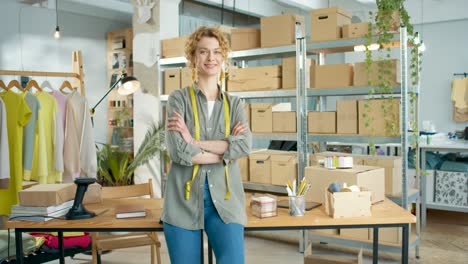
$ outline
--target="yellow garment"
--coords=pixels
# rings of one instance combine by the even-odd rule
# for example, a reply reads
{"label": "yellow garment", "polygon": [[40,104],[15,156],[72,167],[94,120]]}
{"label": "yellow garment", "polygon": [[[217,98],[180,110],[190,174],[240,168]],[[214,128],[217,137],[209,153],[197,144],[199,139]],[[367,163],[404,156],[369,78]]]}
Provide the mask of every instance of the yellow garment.
{"label": "yellow garment", "polygon": [[0,215],[10,214],[11,206],[17,203],[18,199],[17,193],[22,189],[22,177],[23,173],[22,168],[22,152],[23,132],[23,128],[28,122],[31,115],[31,110],[27,105],[22,95],[9,90],[9,91],[0,93],[0,95],[5,105],[7,116],[7,123],[10,164],[10,184],[8,189],[4,190],[0,190]]}
{"label": "yellow garment", "polygon": [[35,142],[31,179],[37,181],[42,184],[49,183],[57,183],[62,181],[62,173],[57,171],[55,168],[55,150],[54,146],[56,113],[58,110],[56,99],[46,92],[40,92],[35,95],[39,101],[41,108],[39,111],[37,123],[37,130]]}
{"label": "yellow garment", "polygon": [[468,108],[468,102],[465,98],[468,93],[468,78],[459,78],[452,81],[452,93],[451,98],[454,103],[455,107],[463,110],[464,109]]}

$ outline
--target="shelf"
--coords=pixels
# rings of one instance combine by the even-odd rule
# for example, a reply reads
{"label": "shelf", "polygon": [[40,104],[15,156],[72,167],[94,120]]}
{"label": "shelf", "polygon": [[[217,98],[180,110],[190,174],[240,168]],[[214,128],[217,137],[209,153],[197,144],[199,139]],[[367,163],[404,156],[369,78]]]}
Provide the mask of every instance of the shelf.
{"label": "shelf", "polygon": [[[338,235],[334,235],[315,232],[311,232],[313,233],[310,237],[311,240],[315,241],[352,247],[360,247],[368,249],[373,249],[373,240],[367,240],[346,238]],[[396,253],[401,253],[401,244],[397,244],[386,242],[379,241],[379,250]],[[411,228],[411,233],[409,239],[409,249],[413,248],[419,245],[419,239],[414,228]]]}
{"label": "shelf", "polygon": [[[409,188],[408,191],[408,202],[409,204],[415,202],[419,197],[419,190],[411,188]],[[392,196],[387,196],[389,199],[398,204],[401,205],[402,203],[401,199],[402,195],[403,194],[398,194],[400,195]]]}
{"label": "shelf", "polygon": [[388,143],[396,143],[400,142],[401,138],[400,136],[391,137],[383,136],[375,136],[353,135],[346,135],[326,134],[321,135],[308,135],[308,141],[336,142],[353,143],[369,143],[370,139],[372,139],[373,143],[377,144]]}
{"label": "shelf", "polygon": [[[238,51],[234,51],[229,53],[229,58],[234,60],[243,59],[247,60],[262,59],[275,58],[288,57],[292,57],[296,55],[296,49],[295,45],[284,46],[267,48],[261,48],[246,50]],[[159,60],[160,66],[177,65],[186,64],[187,62],[186,57],[176,57],[172,58],[164,58]]]}
{"label": "shelf", "polygon": [[125,126],[109,126],[109,128],[113,128],[113,129],[117,128],[128,129],[133,129],[133,127]]}
{"label": "shelf", "polygon": [[[309,97],[314,96],[335,96],[358,95],[368,95],[371,89],[376,87],[348,87],[344,88],[307,88],[307,94]],[[260,98],[283,98],[287,97],[296,98],[296,89],[280,89],[278,90],[255,91],[235,92],[228,92],[230,95],[237,96],[241,98],[249,99]],[[402,91],[400,86],[393,86],[391,94],[398,94]],[[167,101],[169,95],[160,95],[160,101]]]}
{"label": "shelf", "polygon": [[285,187],[286,186],[281,186],[269,185],[265,184],[248,182],[245,182],[243,183],[244,189],[256,191],[270,192],[282,194],[287,194]]}
{"label": "shelf", "polygon": [[255,133],[251,135],[256,139],[263,140],[277,140],[296,141],[297,139],[297,134],[295,133],[283,133],[261,134]]}
{"label": "shelf", "polygon": [[454,211],[468,213],[468,207],[452,205],[442,204],[431,202],[427,202],[426,204],[426,208],[430,209],[443,210],[450,211]]}
{"label": "shelf", "polygon": [[[359,45],[363,45],[367,44],[367,40],[364,38],[355,38],[351,39],[344,39],[329,41],[307,43],[306,50],[315,53],[333,53],[350,52],[354,52],[354,46]],[[395,33],[388,47],[399,47],[400,35],[399,33]],[[373,43],[377,42],[377,37],[373,37]]]}

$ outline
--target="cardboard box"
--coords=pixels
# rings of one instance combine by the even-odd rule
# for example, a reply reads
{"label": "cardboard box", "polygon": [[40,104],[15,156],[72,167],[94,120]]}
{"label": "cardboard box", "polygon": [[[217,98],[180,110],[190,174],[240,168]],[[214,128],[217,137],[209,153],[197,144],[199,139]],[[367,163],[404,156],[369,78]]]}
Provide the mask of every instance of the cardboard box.
{"label": "cardboard box", "polygon": [[162,59],[163,58],[177,57],[181,57],[185,56],[185,50],[184,52],[185,47],[185,43],[187,40],[188,36],[183,36],[181,37],[173,38],[161,40]]}
{"label": "cardboard box", "polygon": [[349,87],[353,85],[353,68],[352,64],[336,64],[320,65],[316,65],[312,64],[310,68],[311,76],[310,76],[312,88],[340,88]]}
{"label": "cardboard box", "polygon": [[270,153],[266,152],[258,152],[249,154],[249,162],[250,182],[267,184],[271,184],[271,162]]}
{"label": "cardboard box", "polygon": [[337,192],[331,193],[325,187],[324,191],[325,195],[325,212],[334,219],[341,218],[371,216],[371,197],[372,193],[361,188],[361,192]]}
{"label": "cardboard box", "polygon": [[307,121],[308,127],[308,133],[329,134],[336,134],[336,112],[308,112],[308,123]]}
{"label": "cardboard box", "polygon": [[242,182],[248,182],[250,177],[249,176],[249,158],[250,157],[246,156],[238,159],[238,164]]}
{"label": "cardboard box", "polygon": [[74,199],[76,191],[76,185],[73,183],[68,183],[64,184],[39,184],[25,190],[18,191],[19,199],[19,204],[22,206],[48,206],[59,205]]}
{"label": "cardboard box", "polygon": [[[344,237],[345,238],[349,238],[353,239],[362,240],[367,241],[365,240],[370,240],[370,233],[372,233],[373,229],[365,228],[347,228],[343,229],[344,228],[340,229],[340,236]],[[380,230],[384,229],[382,228],[378,230],[380,234]]]}
{"label": "cardboard box", "polygon": [[336,101],[337,119],[337,134],[358,134],[358,105],[356,100],[350,100],[346,101]]}
{"label": "cardboard box", "polygon": [[355,23],[344,25],[342,27],[342,38],[363,38],[367,35],[369,28],[370,23],[368,22],[363,22],[359,23]]}
{"label": "cardboard box", "polygon": [[227,91],[233,92],[240,91],[257,91],[264,90],[264,91],[281,89],[281,84],[282,80],[280,76],[277,78],[253,79],[247,80],[228,80],[227,83]]}
{"label": "cardboard box", "polygon": [[[393,99],[383,99],[361,100],[358,101],[359,125],[359,135],[384,136],[395,136],[400,135],[400,99],[395,98]],[[384,104],[385,112],[382,107]]]}
{"label": "cardboard box", "polygon": [[273,154],[270,156],[271,164],[271,184],[276,185],[285,186],[288,181],[292,181],[297,179],[297,153],[291,152],[293,153],[281,154]]}
{"label": "cardboard box", "polygon": [[94,183],[89,185],[83,199],[83,204],[89,204],[98,203],[102,203],[102,187],[101,185],[97,183]]}
{"label": "cardboard box", "polygon": [[293,14],[284,14],[282,15],[266,17],[261,17],[261,48],[291,45],[295,44],[296,23],[301,23],[302,35],[305,36],[305,28],[304,17],[299,15]]}
{"label": "cardboard box", "polygon": [[274,65],[272,66],[267,66],[244,68],[233,68],[230,70],[227,85],[227,91],[244,91],[267,90],[273,90],[281,88],[281,75],[282,73],[280,65]]}
{"label": "cardboard box", "polygon": [[378,86],[379,69],[384,70],[388,70],[390,71],[389,75],[385,74],[379,74],[386,80],[390,86],[395,86],[400,84],[401,82],[400,65],[400,61],[396,59],[390,60],[385,60],[373,62],[370,68],[369,76],[366,70],[366,63],[364,62],[354,63],[354,86],[369,86],[369,80],[371,80],[371,86]]}
{"label": "cardboard box", "polygon": [[321,167],[316,166],[306,167],[305,170],[305,174],[307,181],[311,183],[311,188],[307,194],[306,200],[310,201],[324,203],[325,199],[325,194],[324,190],[333,182],[343,183],[347,183],[348,186],[355,185],[365,188],[372,192],[372,203],[376,203],[385,199],[385,174],[383,168],[368,166],[358,166],[358,165],[351,169],[341,169],[331,170]]}
{"label": "cardboard box", "polygon": [[370,166],[380,167],[384,168],[385,172],[385,195],[401,195],[402,189],[402,161],[401,157],[393,156],[378,156],[362,155],[353,156],[355,164]]}
{"label": "cardboard box", "polygon": [[240,50],[245,50],[257,48],[261,47],[260,42],[260,31],[259,29],[251,28],[236,28],[231,30],[231,50],[235,51]]}
{"label": "cardboard box", "polygon": [[311,41],[314,42],[340,39],[342,37],[341,30],[341,26],[351,23],[352,14],[349,12],[337,7],[328,7],[330,8],[317,9],[310,11],[311,22],[310,26],[311,32]]}
{"label": "cardboard box", "polygon": [[180,73],[181,73],[180,69],[166,69],[164,72],[164,94],[169,94],[174,90],[180,89],[181,87],[181,77]]}
{"label": "cardboard box", "polygon": [[317,162],[327,156],[349,156],[353,157],[354,165],[359,165],[379,167],[383,168],[385,172],[385,194],[394,196],[401,195],[402,189],[402,161],[401,157],[395,156],[380,156],[362,155],[345,153],[337,152],[323,152],[319,153],[311,154],[309,158],[311,166],[317,166],[320,164]]}
{"label": "cardboard box", "polygon": [[[289,58],[283,58],[282,61],[282,89],[296,89],[296,59],[295,57],[291,57]],[[310,68],[311,64],[315,64],[315,60],[307,58],[306,63],[306,67]],[[310,83],[309,85],[306,85],[306,87],[310,87]]]}
{"label": "cardboard box", "polygon": [[340,257],[333,255],[313,255],[312,250],[312,244],[310,244],[307,248],[304,253],[304,264],[361,264],[363,263],[362,256],[362,250],[361,248],[358,254],[357,257]]}
{"label": "cardboard box", "polygon": [[277,133],[275,132],[282,133],[295,133],[296,131],[296,112],[290,111],[286,112],[273,112],[272,114],[273,122],[272,120],[273,129],[272,127],[272,132]]}
{"label": "cardboard box", "polygon": [[252,132],[257,133],[272,133],[272,126],[273,128],[272,121],[273,119],[272,114],[272,110],[273,104],[269,103],[253,103],[250,105],[251,109],[251,128]]}
{"label": "cardboard box", "polygon": [[180,88],[184,88],[190,86],[192,83],[192,72],[190,68],[189,67],[185,67],[181,69],[181,71],[180,75],[181,81]]}

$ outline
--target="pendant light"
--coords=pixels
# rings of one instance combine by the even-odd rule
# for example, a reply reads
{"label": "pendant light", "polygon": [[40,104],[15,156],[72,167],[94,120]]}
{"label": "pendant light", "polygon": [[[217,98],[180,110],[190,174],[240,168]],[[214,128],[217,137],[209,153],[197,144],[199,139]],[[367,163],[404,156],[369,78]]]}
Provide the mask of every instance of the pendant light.
{"label": "pendant light", "polygon": [[59,39],[60,37],[60,31],[58,23],[58,0],[56,0],[55,3],[56,19],[56,27],[55,31],[54,36],[55,39]]}

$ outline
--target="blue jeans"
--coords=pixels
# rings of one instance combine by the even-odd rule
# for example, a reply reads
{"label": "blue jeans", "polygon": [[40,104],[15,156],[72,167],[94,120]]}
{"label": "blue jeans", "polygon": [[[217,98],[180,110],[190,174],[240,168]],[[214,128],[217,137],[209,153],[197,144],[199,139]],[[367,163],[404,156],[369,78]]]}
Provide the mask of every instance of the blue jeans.
{"label": "blue jeans", "polygon": [[[212,201],[207,181],[205,181],[204,192],[204,220],[205,226],[204,228],[215,255],[217,264],[244,264],[244,230],[242,225],[233,223],[225,224],[220,217]],[[164,223],[164,232],[171,262],[173,264],[201,263],[201,240],[202,230],[188,230]]]}

